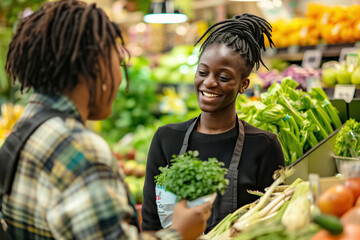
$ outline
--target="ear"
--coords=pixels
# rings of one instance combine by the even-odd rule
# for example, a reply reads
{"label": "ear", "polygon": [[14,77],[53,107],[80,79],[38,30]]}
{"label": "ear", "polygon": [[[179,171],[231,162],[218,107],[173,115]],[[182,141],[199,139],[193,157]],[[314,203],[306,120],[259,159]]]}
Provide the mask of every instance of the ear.
{"label": "ear", "polygon": [[239,91],[241,94],[244,93],[247,88],[248,88],[249,84],[250,81],[248,77],[247,77],[243,79],[242,78]]}

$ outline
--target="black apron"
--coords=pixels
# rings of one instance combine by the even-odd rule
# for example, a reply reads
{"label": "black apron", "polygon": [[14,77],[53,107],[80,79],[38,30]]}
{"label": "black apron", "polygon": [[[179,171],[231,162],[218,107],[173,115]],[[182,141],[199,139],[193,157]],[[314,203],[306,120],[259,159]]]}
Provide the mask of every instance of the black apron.
{"label": "black apron", "polygon": [[[207,226],[205,233],[209,231],[218,223],[229,214],[237,210],[237,194],[238,172],[238,167],[240,160],[242,152],[244,141],[245,135],[244,130],[244,126],[241,120],[237,118],[239,130],[237,141],[235,147],[228,171],[225,178],[229,180],[229,184],[225,191],[224,195],[218,194],[213,206],[212,210],[212,214],[208,221]],[[194,120],[194,121],[188,128],[184,138],[182,147],[180,151],[179,155],[183,155],[187,149],[190,135],[194,128],[197,124],[199,117]]]}

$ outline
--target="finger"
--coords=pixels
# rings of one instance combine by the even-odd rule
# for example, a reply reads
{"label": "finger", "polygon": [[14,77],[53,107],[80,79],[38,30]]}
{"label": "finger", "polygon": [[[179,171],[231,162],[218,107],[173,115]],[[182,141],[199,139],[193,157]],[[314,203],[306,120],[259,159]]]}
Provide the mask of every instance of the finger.
{"label": "finger", "polygon": [[211,215],[211,211],[209,210],[207,211],[205,211],[204,216],[205,219],[209,219]]}
{"label": "finger", "polygon": [[206,202],[202,204],[195,207],[195,208],[199,208],[199,210],[204,211],[210,210],[212,206],[209,202]]}
{"label": "finger", "polygon": [[181,200],[176,204],[182,207],[187,207],[187,201],[184,199]]}

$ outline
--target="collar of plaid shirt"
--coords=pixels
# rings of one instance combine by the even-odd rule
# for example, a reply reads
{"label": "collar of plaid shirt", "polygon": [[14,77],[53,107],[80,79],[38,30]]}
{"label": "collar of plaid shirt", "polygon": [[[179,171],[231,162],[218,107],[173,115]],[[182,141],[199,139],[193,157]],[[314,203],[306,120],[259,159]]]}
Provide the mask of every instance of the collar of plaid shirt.
{"label": "collar of plaid shirt", "polygon": [[31,108],[32,113],[37,107],[39,112],[42,108],[48,108],[57,110],[62,112],[72,117],[80,119],[80,115],[74,103],[67,97],[63,95],[49,95],[41,93],[35,93],[30,96],[29,103],[27,107],[27,108]]}

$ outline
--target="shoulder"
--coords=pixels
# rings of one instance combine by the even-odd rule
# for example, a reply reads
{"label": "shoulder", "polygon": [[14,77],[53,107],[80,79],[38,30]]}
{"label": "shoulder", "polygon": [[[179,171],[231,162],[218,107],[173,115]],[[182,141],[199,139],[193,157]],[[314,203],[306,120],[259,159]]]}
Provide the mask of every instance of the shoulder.
{"label": "shoulder", "polygon": [[32,156],[33,161],[38,161],[37,163],[41,170],[50,174],[54,184],[60,188],[64,188],[76,178],[92,171],[93,167],[97,168],[101,166],[101,169],[107,169],[115,173],[117,168],[116,162],[108,145],[101,137],[89,130],[76,120],[72,118],[62,119],[59,117],[54,117],[43,124],[33,133],[25,145],[24,150],[28,156]]}
{"label": "shoulder", "polygon": [[276,134],[263,130],[253,126],[246,122],[242,120],[242,121],[244,125],[245,136],[248,137],[262,139],[267,141],[270,142],[271,142],[278,139],[277,138]]}
{"label": "shoulder", "polygon": [[71,133],[74,139],[74,141],[79,147],[79,151],[82,151],[88,161],[92,161],[95,163],[99,163],[111,166],[113,165],[113,160],[114,160],[112,152],[109,146],[104,139],[95,133],[85,128],[80,123],[76,121],[76,126],[71,129]]}
{"label": "shoulder", "polygon": [[167,124],[158,128],[158,129],[156,132],[157,135],[166,135],[170,133],[182,133],[186,132],[186,131],[190,125],[194,122],[196,118],[193,118],[189,120],[184,122],[179,123],[175,123]]}

